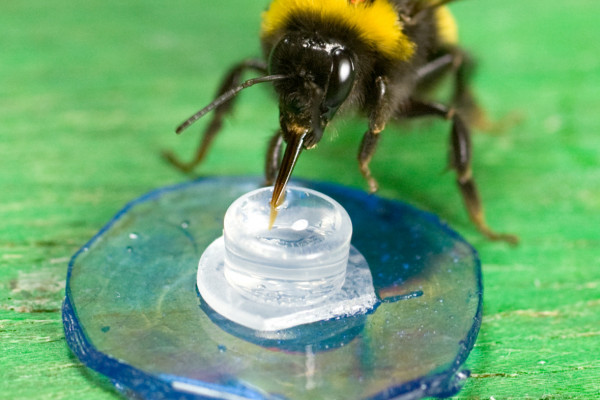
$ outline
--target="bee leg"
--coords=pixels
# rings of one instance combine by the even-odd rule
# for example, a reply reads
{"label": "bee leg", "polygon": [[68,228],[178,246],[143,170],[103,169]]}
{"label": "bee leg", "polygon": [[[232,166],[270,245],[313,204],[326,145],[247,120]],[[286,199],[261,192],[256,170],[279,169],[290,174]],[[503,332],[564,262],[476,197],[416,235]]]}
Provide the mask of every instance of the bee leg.
{"label": "bee leg", "polygon": [[272,185],[276,178],[281,162],[281,152],[282,148],[283,138],[281,131],[278,130],[271,138],[269,141],[266,158],[265,169],[265,185],[268,186]]}
{"label": "bee leg", "polygon": [[489,120],[487,115],[476,100],[475,96],[470,88],[470,83],[475,72],[476,64],[469,54],[463,50],[459,49],[453,49],[454,58],[455,78],[454,91],[452,99],[452,103],[463,117],[468,121],[470,125],[475,127],[484,131],[489,131],[493,129],[493,123]]}
{"label": "bee leg", "polygon": [[452,71],[454,79],[454,86],[451,103],[469,123],[471,125],[483,130],[490,130],[493,125],[488,119],[485,113],[476,100],[470,88],[470,83],[476,67],[475,63],[467,52],[457,47],[451,47],[446,49],[437,57],[432,60],[427,64],[417,70],[417,79],[419,87],[426,90],[431,87],[444,75]]}
{"label": "bee leg", "polygon": [[450,167],[456,171],[458,185],[470,218],[480,232],[490,239],[504,241],[514,244],[518,244],[518,238],[514,235],[494,232],[486,223],[483,209],[481,201],[473,176],[471,166],[471,157],[472,151],[471,146],[470,133],[468,128],[461,116],[453,109],[437,103],[428,103],[416,101],[411,101],[403,111],[404,116],[408,117],[433,116],[441,117],[452,121],[452,128],[450,138],[450,144],[449,161]]}
{"label": "bee leg", "polygon": [[371,160],[376,150],[377,144],[380,138],[380,133],[384,130],[387,120],[389,117],[391,105],[387,99],[386,94],[386,87],[385,78],[379,76],[376,80],[377,90],[377,104],[371,113],[369,119],[369,128],[364,135],[359,149],[358,156],[359,168],[368,185],[370,193],[375,193],[378,189],[378,183],[372,175],[369,166]]}
{"label": "bee leg", "polygon": [[441,77],[443,75],[447,73],[455,63],[456,56],[452,53],[444,52],[443,54],[431,60],[426,64],[419,68],[416,72],[417,83],[419,87],[423,86],[428,87],[436,83]]}
{"label": "bee leg", "polygon": [[[224,117],[232,110],[236,97],[222,104],[215,109],[211,120],[204,132],[194,157],[190,162],[184,162],[178,159],[172,152],[168,151],[163,152],[163,156],[167,161],[180,170],[184,172],[189,172],[202,162],[210,147],[215,137],[221,129]],[[247,70],[254,70],[261,73],[266,73],[266,64],[261,60],[253,59],[243,61],[235,66],[227,73],[220,86],[217,93],[217,97],[223,94],[240,83],[242,78],[242,74]]]}
{"label": "bee leg", "polygon": [[369,164],[374,154],[380,137],[379,132],[378,132],[370,128],[363,137],[358,155],[360,171],[368,185],[370,194],[378,191],[378,184],[370,171]]}

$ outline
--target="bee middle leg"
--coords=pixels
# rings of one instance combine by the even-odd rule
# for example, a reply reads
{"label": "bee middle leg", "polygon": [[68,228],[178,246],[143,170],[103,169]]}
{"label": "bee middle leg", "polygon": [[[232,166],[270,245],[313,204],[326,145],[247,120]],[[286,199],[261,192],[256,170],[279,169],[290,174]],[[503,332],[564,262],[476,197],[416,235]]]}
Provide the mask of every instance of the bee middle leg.
{"label": "bee middle leg", "polygon": [[358,155],[359,163],[359,168],[368,185],[370,194],[378,191],[378,184],[376,180],[372,175],[369,164],[374,154],[380,137],[379,132],[370,128],[363,137]]}
{"label": "bee middle leg", "polygon": [[[184,172],[189,172],[202,162],[208,151],[215,137],[221,129],[223,123],[224,117],[232,111],[236,97],[234,97],[222,104],[215,109],[212,119],[202,135],[200,142],[193,159],[188,162],[182,161],[170,151],[163,152],[163,156],[167,161],[180,170]],[[266,73],[267,67],[264,61],[257,59],[251,59],[243,61],[235,66],[227,73],[222,81],[215,98],[221,95],[240,84],[243,73],[247,70],[254,70],[260,73]]]}
{"label": "bee middle leg", "polygon": [[490,239],[504,241],[514,244],[518,244],[518,239],[515,235],[496,232],[489,227],[485,219],[482,203],[473,177],[471,166],[471,158],[472,152],[470,136],[470,131],[459,113],[454,109],[438,103],[430,103],[412,100],[402,109],[402,116],[412,118],[427,116],[436,116],[452,121],[450,141],[449,163],[451,168],[455,170],[457,175],[457,183],[470,218],[480,232]]}

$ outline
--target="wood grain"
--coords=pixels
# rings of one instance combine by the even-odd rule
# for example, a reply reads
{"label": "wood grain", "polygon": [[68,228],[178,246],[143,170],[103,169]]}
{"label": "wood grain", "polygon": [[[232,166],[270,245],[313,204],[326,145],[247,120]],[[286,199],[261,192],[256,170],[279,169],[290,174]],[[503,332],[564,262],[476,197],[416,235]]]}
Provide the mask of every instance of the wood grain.
{"label": "wood grain", "polygon": [[[191,156],[199,127],[177,137],[172,132],[176,125],[210,100],[222,71],[235,60],[260,53],[257,38],[259,16],[266,3],[228,0],[222,2],[93,0],[82,2],[27,0],[0,4],[0,282],[0,399],[113,399],[119,396],[106,380],[83,367],[70,353],[64,339],[60,314],[68,258],[127,202],[151,189],[189,179],[164,164],[159,155],[163,148]],[[516,248],[486,241],[469,224],[451,175],[444,174],[448,125],[436,122],[390,127],[372,164],[373,174],[380,179],[381,195],[401,199],[442,216],[478,248],[482,260],[485,284],[484,321],[475,349],[467,362],[473,374],[457,399],[600,399],[600,132],[600,60],[598,53],[600,3],[583,0],[563,2],[506,0],[502,2],[458,2],[452,7],[460,23],[462,40],[480,60],[475,88],[491,117],[505,125],[500,132],[477,134],[474,139],[474,168],[492,227],[519,234],[523,243]],[[206,174],[261,174],[266,141],[277,124],[277,107],[265,88],[244,92],[238,107],[199,173]],[[354,159],[365,122],[351,118],[332,127],[336,140],[325,140],[318,149],[302,155],[296,175],[364,187]]]}

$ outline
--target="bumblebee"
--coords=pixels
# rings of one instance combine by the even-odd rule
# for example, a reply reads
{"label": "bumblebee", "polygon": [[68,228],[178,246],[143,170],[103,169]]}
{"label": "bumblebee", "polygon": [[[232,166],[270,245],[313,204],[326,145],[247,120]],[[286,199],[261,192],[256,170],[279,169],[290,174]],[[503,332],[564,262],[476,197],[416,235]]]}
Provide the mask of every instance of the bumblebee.
{"label": "bumblebee", "polygon": [[[470,218],[480,232],[490,239],[516,243],[516,236],[495,232],[487,225],[471,168],[472,149],[467,117],[477,115],[479,109],[468,86],[473,64],[465,51],[458,44],[456,24],[446,5],[453,0],[273,0],[262,16],[261,40],[264,59],[247,59],[234,66],[226,75],[218,91],[218,98],[179,126],[175,132],[181,132],[205,114],[215,111],[194,157],[190,162],[181,162],[171,153],[165,153],[166,158],[182,171],[190,171],[202,161],[222,125],[223,119],[232,109],[236,94],[248,87],[261,83],[272,83],[279,99],[279,128],[269,141],[265,171],[267,184],[275,184],[271,205],[272,212],[280,205],[294,167],[302,151],[314,148],[322,138],[329,123],[338,113],[355,110],[366,116],[369,124],[358,150],[358,166],[372,193],[379,187],[369,167],[382,133],[391,119],[408,119],[430,116],[450,120],[449,165],[456,173],[457,183]],[[453,76],[453,95],[449,105],[425,100],[424,93],[444,75]],[[248,70],[254,71],[261,76],[242,82],[242,74]]]}

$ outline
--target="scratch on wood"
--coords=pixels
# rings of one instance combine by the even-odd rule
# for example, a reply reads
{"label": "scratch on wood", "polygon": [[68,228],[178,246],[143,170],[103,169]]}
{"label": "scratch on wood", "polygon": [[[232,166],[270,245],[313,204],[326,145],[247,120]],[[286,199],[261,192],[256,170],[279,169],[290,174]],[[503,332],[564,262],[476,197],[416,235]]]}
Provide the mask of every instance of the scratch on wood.
{"label": "scratch on wood", "polygon": [[42,268],[31,272],[27,272],[19,271],[17,279],[10,281],[11,296],[6,303],[0,305],[0,309],[3,309],[20,313],[54,313],[59,312],[65,287],[65,281],[63,276],[58,274],[55,270],[47,268]]}
{"label": "scratch on wood", "polygon": [[53,270],[45,269],[40,269],[36,271],[27,273],[20,271],[17,278],[10,283],[12,293],[14,294],[22,292],[32,292],[37,291],[42,292],[55,293],[64,290],[65,286],[65,279],[61,276],[59,277]]}
{"label": "scratch on wood", "polygon": [[60,370],[68,368],[82,368],[86,367],[82,364],[80,363],[68,363],[66,364],[62,364],[58,365],[48,368],[48,370]]}
{"label": "scratch on wood", "polygon": [[498,377],[515,377],[519,376],[518,374],[514,373],[488,373],[478,374],[472,373],[470,376],[477,379],[483,378]]}
{"label": "scratch on wood", "polygon": [[577,290],[588,289],[595,289],[599,286],[599,282],[595,281],[593,282],[587,282],[583,284],[576,287]]}
{"label": "scratch on wood", "polygon": [[0,328],[5,326],[1,324],[7,324],[9,323],[16,326],[22,325],[37,324],[45,324],[50,323],[54,324],[56,323],[60,323],[60,320],[50,319],[29,319],[21,321],[16,321],[5,319],[4,320],[0,320]]}
{"label": "scratch on wood", "polygon": [[563,368],[555,370],[549,370],[527,371],[522,371],[518,373],[505,373],[501,372],[497,373],[483,373],[479,374],[475,373],[471,373],[470,377],[477,379],[492,378],[498,377],[501,378],[511,378],[518,377],[522,375],[536,375],[555,374],[559,374],[572,371],[578,371],[598,368],[594,366],[570,366],[572,367]]}
{"label": "scratch on wood", "polygon": [[545,311],[527,310],[513,310],[510,311],[498,313],[483,317],[483,322],[489,322],[508,317],[517,316],[522,317],[541,318],[558,317],[560,314],[560,312],[556,310]]}
{"label": "scratch on wood", "polygon": [[22,313],[56,313],[60,311],[60,301],[42,300],[13,300],[13,304],[1,304],[0,309]]}
{"label": "scratch on wood", "polygon": [[65,263],[69,261],[71,257],[67,256],[66,257],[62,257],[50,259],[50,264]]}
{"label": "scratch on wood", "polygon": [[561,339],[578,338],[583,337],[587,337],[600,336],[600,331],[595,331],[597,332],[586,332],[576,333],[563,335],[562,334]]}
{"label": "scratch on wood", "polygon": [[600,304],[600,299],[596,300],[592,300],[587,302],[586,305],[588,307],[599,306]]}

